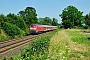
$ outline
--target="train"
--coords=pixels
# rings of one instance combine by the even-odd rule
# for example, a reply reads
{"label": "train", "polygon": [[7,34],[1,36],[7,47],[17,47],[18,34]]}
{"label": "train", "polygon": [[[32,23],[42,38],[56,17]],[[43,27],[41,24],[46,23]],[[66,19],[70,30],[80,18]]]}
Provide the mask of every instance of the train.
{"label": "train", "polygon": [[57,26],[53,26],[45,25],[35,24],[31,24],[30,27],[30,32],[31,34],[35,34],[44,32],[54,30],[58,29],[57,28]]}

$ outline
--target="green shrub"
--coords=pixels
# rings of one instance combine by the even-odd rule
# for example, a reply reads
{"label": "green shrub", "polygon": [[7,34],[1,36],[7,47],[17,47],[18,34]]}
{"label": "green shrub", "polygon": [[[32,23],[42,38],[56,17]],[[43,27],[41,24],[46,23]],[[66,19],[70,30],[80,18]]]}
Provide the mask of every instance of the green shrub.
{"label": "green shrub", "polygon": [[26,32],[26,28],[27,26],[23,18],[20,16],[10,13],[7,15],[7,20],[10,20],[6,22],[8,22],[17,26],[25,32]]}
{"label": "green shrub", "polygon": [[3,60],[8,60],[5,56]]}
{"label": "green shrub", "polygon": [[25,31],[26,29],[26,24],[22,17],[18,16],[17,15],[17,19],[16,23],[17,21],[16,26],[17,26],[21,29]]}
{"label": "green shrub", "polygon": [[83,26],[84,29],[88,29],[88,26]]}
{"label": "green shrub", "polygon": [[49,45],[49,43],[50,39],[49,41],[49,37],[42,37],[44,38],[39,38],[41,39],[37,40],[34,42],[28,45],[27,48],[26,47],[23,51],[22,49],[21,55],[22,59],[29,59],[27,60],[32,59],[30,60],[35,59],[40,59],[38,58],[42,59],[42,58],[46,59],[48,55],[48,51],[47,53]]}
{"label": "green shrub", "polygon": [[0,41],[2,41],[6,39],[4,36],[0,35]]}
{"label": "green shrub", "polygon": [[22,31],[20,30],[21,29],[16,26],[12,24],[5,22],[3,26],[3,28],[5,32],[6,34],[7,32],[7,35],[14,37],[16,35],[21,35],[22,33]]}
{"label": "green shrub", "polygon": [[30,33],[30,29],[28,28],[26,28],[25,35],[31,34]]}

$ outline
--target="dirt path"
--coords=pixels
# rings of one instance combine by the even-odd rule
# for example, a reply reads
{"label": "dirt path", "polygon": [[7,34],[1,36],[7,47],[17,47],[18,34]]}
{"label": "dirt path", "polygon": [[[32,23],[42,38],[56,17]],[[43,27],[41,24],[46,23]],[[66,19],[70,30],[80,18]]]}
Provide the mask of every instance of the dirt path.
{"label": "dirt path", "polygon": [[[50,41],[49,51],[48,60],[78,60],[82,59],[83,60],[84,57],[80,54],[75,54],[78,55],[73,57],[73,55],[76,55],[72,53],[75,52],[80,52],[85,51],[83,52],[87,51],[87,48],[83,45],[78,44],[75,42],[71,41],[71,37],[65,32],[68,30],[64,30],[60,31],[53,36]],[[82,46],[83,46],[83,47],[82,48]],[[78,59],[78,57],[79,57],[79,58]]]}

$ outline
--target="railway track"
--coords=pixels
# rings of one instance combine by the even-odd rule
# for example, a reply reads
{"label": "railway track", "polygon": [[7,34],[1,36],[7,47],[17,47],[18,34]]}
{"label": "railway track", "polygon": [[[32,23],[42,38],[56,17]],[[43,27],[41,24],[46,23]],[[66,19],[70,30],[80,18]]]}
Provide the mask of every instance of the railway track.
{"label": "railway track", "polygon": [[[3,42],[0,42],[0,59],[5,57],[10,57],[10,55],[12,56],[12,54],[10,52],[13,50],[13,56],[15,52],[14,50],[17,50],[17,51],[15,55],[19,54],[20,52],[18,52],[18,48],[20,50],[23,47],[29,43],[38,38],[39,37],[44,35],[47,35],[50,32],[42,33],[42,34],[38,34],[38,35],[29,35],[29,36],[25,36],[26,37],[16,38],[16,39],[11,39],[11,40],[8,40]],[[10,53],[10,54],[9,53]]]}

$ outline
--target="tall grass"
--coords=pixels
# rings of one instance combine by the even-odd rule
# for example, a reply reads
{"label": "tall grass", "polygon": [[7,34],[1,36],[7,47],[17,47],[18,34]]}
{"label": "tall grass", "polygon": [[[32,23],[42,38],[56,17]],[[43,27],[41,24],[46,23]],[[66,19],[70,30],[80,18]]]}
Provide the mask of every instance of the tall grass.
{"label": "tall grass", "polygon": [[0,37],[0,41],[4,41],[5,40],[10,39],[9,36],[7,36],[3,30],[1,30]]}
{"label": "tall grass", "polygon": [[72,31],[68,31],[69,36],[73,37],[71,39],[71,40],[80,44],[84,44],[90,46],[90,40],[87,38],[90,37],[90,34],[89,34],[82,32],[82,30],[77,31],[75,30]]}
{"label": "tall grass", "polygon": [[67,40],[68,42],[69,38],[64,31],[60,31],[52,37],[50,41],[49,51],[48,60],[68,60],[69,59],[68,55],[69,57],[69,49],[70,51],[69,46]]}
{"label": "tall grass", "polygon": [[[89,40],[88,40],[84,42],[82,40],[87,39],[88,35],[89,37],[90,35],[83,34],[81,31],[80,33],[81,29],[67,29],[65,30],[60,31],[56,34],[54,34],[56,35],[52,37],[50,41],[49,52],[48,56],[48,60],[89,60],[90,56],[90,49]],[[77,41],[77,40],[81,40],[80,41]],[[76,40],[75,42],[75,38]],[[80,37],[82,38],[79,38]]]}
{"label": "tall grass", "polygon": [[[77,50],[74,50],[71,54],[72,57],[77,57],[77,59],[81,59],[81,60],[89,60],[90,59],[90,40],[87,38],[90,37],[90,34],[88,33],[88,34],[87,33],[83,32],[83,30],[73,29],[72,30],[69,30],[67,32],[71,38],[72,41],[75,42],[75,47],[74,46],[72,50],[76,48]],[[76,47],[77,47],[77,48]]]}

